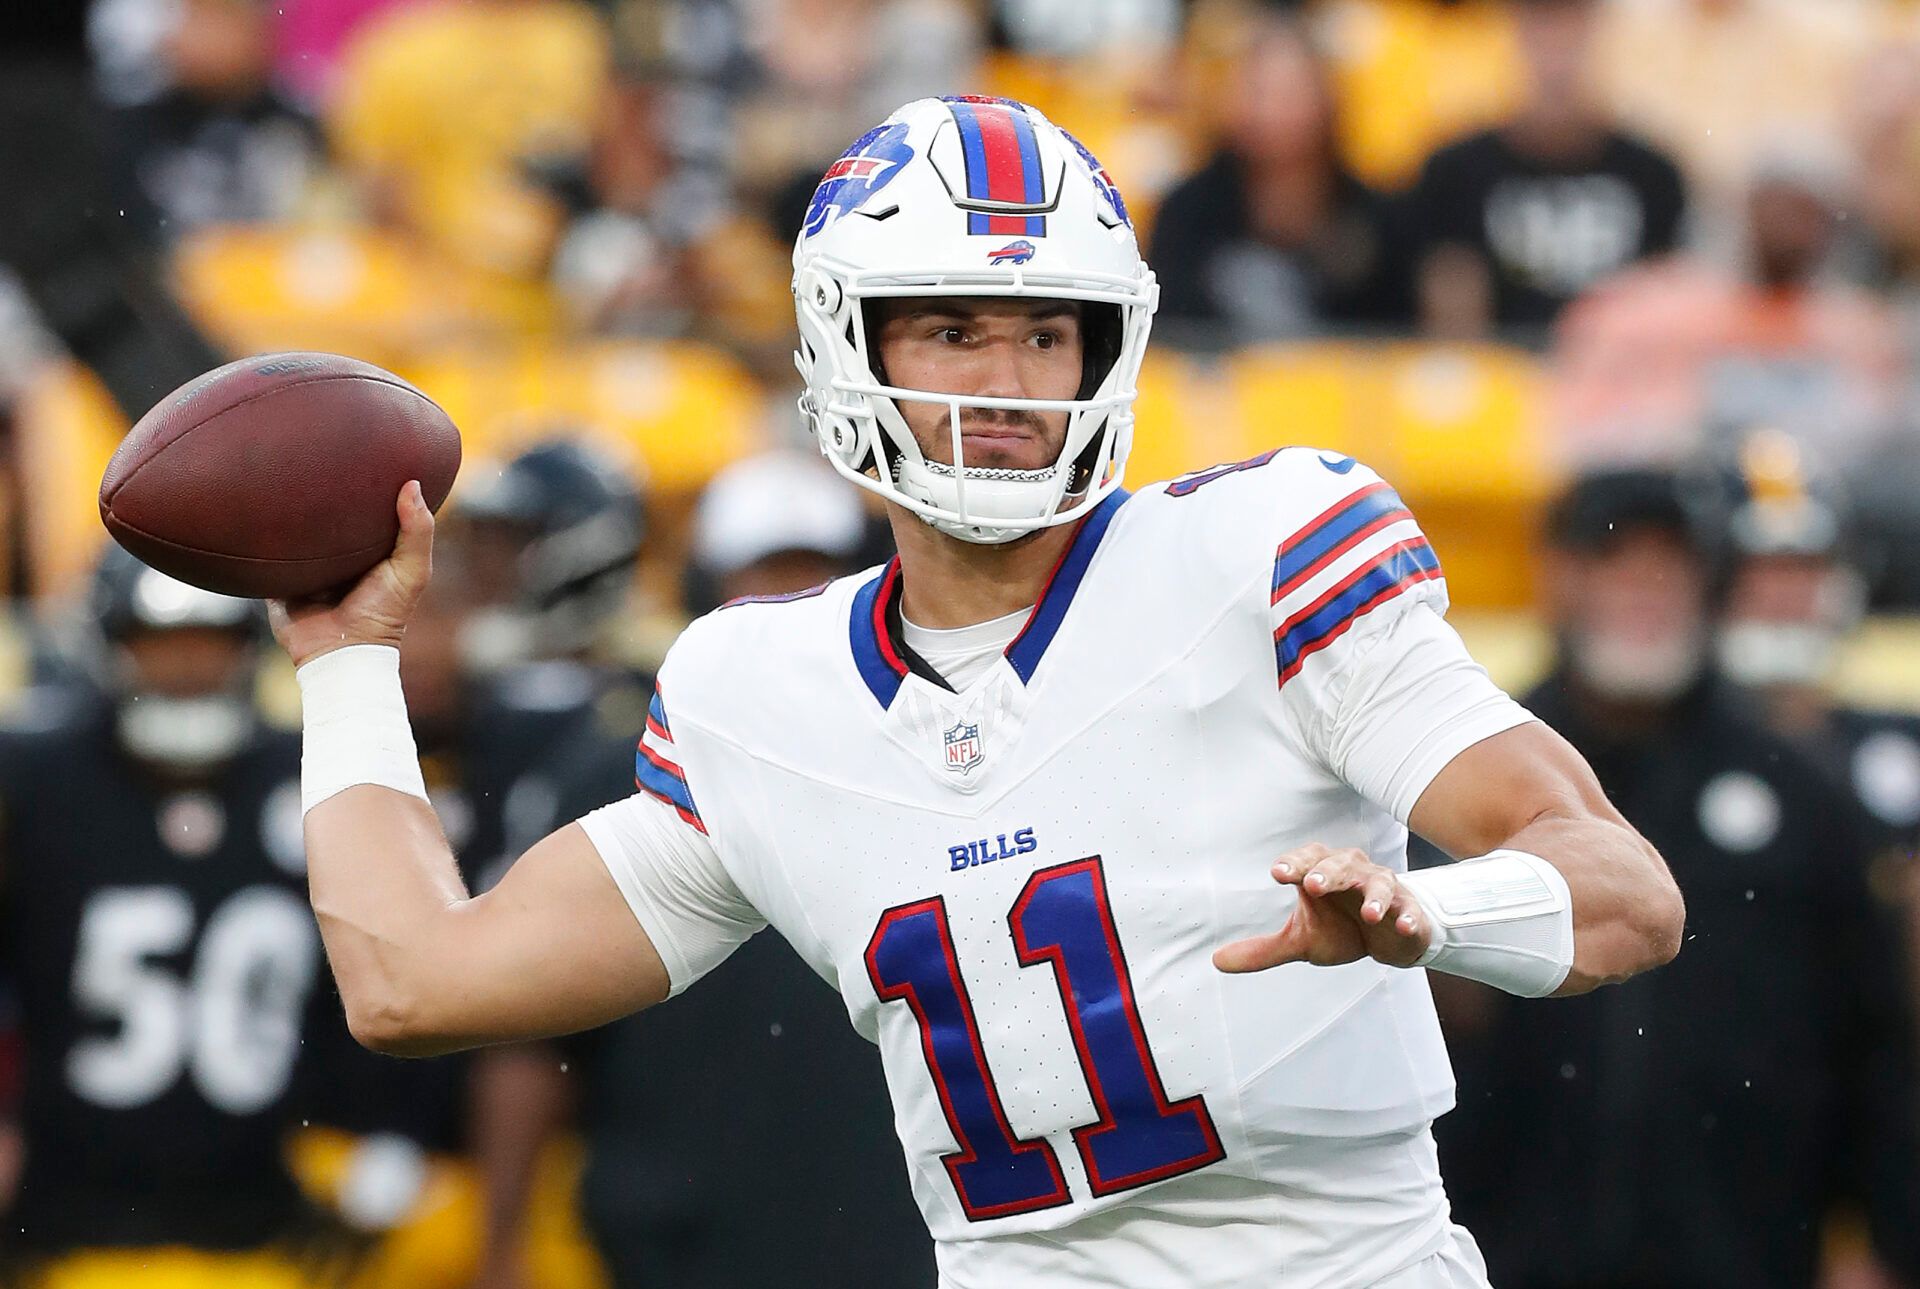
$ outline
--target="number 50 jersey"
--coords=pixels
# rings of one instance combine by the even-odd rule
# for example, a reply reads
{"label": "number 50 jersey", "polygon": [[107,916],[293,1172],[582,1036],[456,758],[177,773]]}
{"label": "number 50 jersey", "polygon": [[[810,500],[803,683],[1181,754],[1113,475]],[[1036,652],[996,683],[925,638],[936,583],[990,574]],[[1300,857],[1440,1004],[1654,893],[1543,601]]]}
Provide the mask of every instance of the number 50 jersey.
{"label": "number 50 jersey", "polygon": [[897,563],[790,600],[726,607],[691,626],[665,663],[637,763],[641,793],[582,821],[681,990],[768,921],[842,994],[854,1025],[880,1046],[917,1200],[938,1243],[943,1284],[1368,1284],[1436,1249],[1451,1229],[1424,1127],[1452,1103],[1452,1080],[1424,975],[1370,962],[1229,977],[1210,965],[1217,945],[1280,926],[1296,898],[1269,875],[1279,853],[1307,842],[1362,849],[1381,864],[1404,867],[1407,814],[1438,771],[1467,746],[1531,718],[1491,683],[1443,621],[1445,589],[1433,550],[1391,488],[1350,458],[1294,448],[1108,500],[1085,520],[1024,629],[983,677],[955,693],[902,647]]}

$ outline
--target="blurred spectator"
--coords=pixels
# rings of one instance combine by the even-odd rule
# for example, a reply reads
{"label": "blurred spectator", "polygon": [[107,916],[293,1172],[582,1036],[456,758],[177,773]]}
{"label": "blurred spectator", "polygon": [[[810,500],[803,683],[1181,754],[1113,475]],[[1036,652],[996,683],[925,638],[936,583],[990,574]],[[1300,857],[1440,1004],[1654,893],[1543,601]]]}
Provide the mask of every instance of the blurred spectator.
{"label": "blurred spectator", "polygon": [[89,24],[101,94],[110,107],[110,133],[114,147],[114,194],[131,228],[148,240],[163,246],[207,223],[278,220],[289,216],[304,195],[317,162],[317,140],[307,120],[278,95],[271,81],[275,18],[266,0],[93,0]]}
{"label": "blurred spectator", "polygon": [[1224,143],[1203,168],[1168,193],[1155,222],[1148,256],[1163,289],[1156,328],[1176,343],[1220,345],[1305,336],[1339,328],[1403,326],[1411,321],[1407,271],[1386,200],[1355,179],[1334,155],[1333,107],[1323,69],[1297,20],[1270,15],[1255,26],[1227,85]]}
{"label": "blurred spectator", "polygon": [[1419,275],[1420,312],[1428,333],[1447,339],[1479,337],[1494,329],[1538,337],[1567,303],[1595,282],[1629,264],[1668,252],[1676,245],[1685,201],[1680,174],[1666,157],[1618,130],[1589,83],[1588,55],[1599,0],[1522,0],[1514,11],[1529,78],[1526,100],[1504,125],[1446,146],[1428,160],[1412,198],[1412,218],[1423,244]]}
{"label": "blurred spectator", "polygon": [[813,454],[798,449],[770,452],[738,462],[719,473],[707,487],[696,510],[686,578],[685,608],[696,617],[736,598],[776,596],[815,586],[853,570],[868,546],[868,514],[855,491]]}
{"label": "blurred spectator", "polygon": [[1878,0],[1611,0],[1601,8],[1601,29],[1595,46],[1596,74],[1605,101],[1629,128],[1643,133],[1682,163],[1698,207],[1696,225],[1707,248],[1719,256],[1731,252],[1739,241],[1744,190],[1758,161],[1773,141],[1788,131],[1808,139],[1819,149],[1835,156],[1845,151],[1842,115],[1859,61],[1890,27],[1893,6]]}
{"label": "blurred spectator", "polygon": [[585,153],[603,104],[609,57],[608,35],[596,12],[581,0],[473,0],[392,10],[360,29],[342,58],[337,95],[326,124],[339,156],[385,218],[419,235],[430,249],[465,265],[527,280],[544,272],[565,211],[529,168]]}
{"label": "blurred spectator", "polygon": [[[562,1044],[492,1053],[479,1067],[480,1103],[495,1110],[482,1124],[481,1150],[489,1181],[490,1252],[483,1289],[531,1285],[522,1243],[529,1182],[545,1134],[559,1130],[574,1103],[589,1152],[582,1192],[586,1215],[617,1289],[686,1285],[739,1289],[781,1284],[905,1286],[932,1283],[931,1243],[914,1216],[881,1070],[873,1047],[848,1029],[841,1003],[778,936],[755,936],[710,977],[702,991]],[[855,492],[815,457],[783,452],[745,460],[714,478],[697,511],[690,611],[745,597],[787,596],[855,570],[864,516]],[[560,791],[548,826],[555,827],[632,792],[636,725],[613,736],[576,745],[545,769]],[[714,1055],[693,1065],[670,1058],[694,1045]],[[803,1111],[820,1104],[834,1107],[826,1119]]]}
{"label": "blurred spectator", "polygon": [[[9,196],[0,227],[0,263],[10,270],[48,329],[98,373],[129,421],[143,414],[160,395],[223,361],[175,303],[138,240],[130,235],[108,190],[108,141],[88,62],[86,35],[87,0],[45,0],[41,3],[0,5],[0,187]],[[0,411],[12,402],[14,390],[0,388]]]}
{"label": "blurred spectator", "polygon": [[1904,346],[1909,353],[1920,352],[1920,41],[1907,40],[1882,48],[1862,66],[1853,86],[1850,122],[1858,168],[1858,208],[1870,246],[1869,284],[1888,297],[1900,317]]}
{"label": "blurred spectator", "polygon": [[1721,518],[1674,472],[1627,469],[1583,477],[1550,511],[1545,607],[1559,647],[1556,671],[1526,702],[1586,756],[1615,805],[1660,849],[1688,901],[1686,946],[1674,964],[1608,991],[1531,1008],[1470,984],[1444,993],[1462,1091],[1458,1110],[1437,1125],[1457,1215],[1479,1235],[1494,1283],[1510,1289],[1803,1288],[1813,1282],[1826,1220],[1842,1201],[1866,1210],[1879,1252],[1909,1279],[1920,1197],[1914,1117],[1913,1010],[1897,914],[1867,883],[1872,844],[1850,798],[1810,758],[1756,721],[1710,672],[1709,627]]}
{"label": "blurred spectator", "polygon": [[1829,272],[1845,200],[1844,178],[1825,156],[1785,146],[1762,162],[1749,190],[1745,265],[1730,273],[1697,256],[1634,269],[1602,284],[1566,313],[1556,338],[1555,419],[1560,451],[1573,460],[1634,458],[1671,460],[1698,449],[1701,439],[1758,423],[1780,426],[1838,465],[1857,460],[1892,424],[1900,409],[1906,365],[1895,318],[1886,304]]}
{"label": "blurred spectator", "polygon": [[437,2],[433,0],[275,0],[274,78],[278,89],[304,112],[318,118],[338,91],[341,58],[357,32],[391,8]]}
{"label": "blurred spectator", "polygon": [[1096,7],[1070,0],[990,0],[991,36],[996,44],[1026,55],[1047,58],[1078,58],[1093,54],[1106,47],[1123,46],[1133,49],[1171,46],[1179,38],[1183,7],[1179,0],[1109,0]]}
{"label": "blurred spectator", "polygon": [[769,197],[801,171],[815,179],[840,148],[907,101],[927,95],[970,92],[981,45],[980,24],[968,5],[956,0],[742,0],[744,43],[755,73],[736,93],[734,174],[748,192]]}
{"label": "blurred spectator", "polygon": [[282,1149],[319,1077],[314,1024],[332,1004],[305,887],[297,735],[267,728],[251,699],[266,626],[260,605],[184,586],[111,546],[96,572],[89,599],[91,682],[29,691],[0,733],[0,796],[4,796],[5,952],[27,1046],[22,1122],[27,1161],[3,1228],[8,1283],[113,1285],[131,1288],[245,1283],[265,1289],[300,1289],[323,1261],[342,1272],[356,1242],[309,1207],[288,1170]]}

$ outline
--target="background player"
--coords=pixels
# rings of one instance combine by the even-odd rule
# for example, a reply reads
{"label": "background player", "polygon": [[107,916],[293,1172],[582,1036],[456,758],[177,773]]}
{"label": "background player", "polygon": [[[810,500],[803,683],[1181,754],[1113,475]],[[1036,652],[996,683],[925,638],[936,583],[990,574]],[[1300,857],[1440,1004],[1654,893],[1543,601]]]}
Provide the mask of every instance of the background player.
{"label": "background player", "polygon": [[213,1284],[272,1288],[305,1284],[313,1234],[323,1229],[289,1173],[282,1154],[310,1087],[312,1018],[332,1001],[321,974],[320,945],[306,906],[298,795],[299,740],[260,723],[251,695],[265,625],[256,605],[178,584],[112,547],[98,570],[92,592],[101,685],[29,690],[0,737],[0,846],[4,852],[5,947],[21,1010],[27,1066],[21,1120],[27,1162],[5,1224],[7,1251],[24,1260],[28,1284],[54,1289]]}
{"label": "background player", "polygon": [[[1249,1283],[1482,1284],[1472,1239],[1450,1224],[1427,1127],[1452,1090],[1419,962],[1531,995],[1584,991],[1664,962],[1678,950],[1683,909],[1659,856],[1610,807],[1579,756],[1492,687],[1440,620],[1445,594],[1429,547],[1389,489],[1349,458],[1303,450],[1275,453],[1128,497],[1118,487],[1155,291],[1116,188],[1088,153],[1032,110],[1002,100],[920,100],[857,141],[816,192],[795,256],[806,408],[831,463],[890,502],[899,558],[884,571],[787,602],[725,609],[690,629],[666,664],[641,749],[641,793],[543,840],[485,896],[467,898],[424,796],[396,682],[398,642],[429,573],[431,520],[415,486],[400,497],[401,545],[339,604],[283,606],[277,631],[300,669],[307,720],[303,788],[314,903],[356,1035],[386,1051],[427,1052],[598,1024],[683,989],[770,920],[842,991],[857,1027],[881,1043],[897,1120],[946,1282]],[[1473,863],[1404,877],[1405,824]],[[1303,962],[1331,970],[1234,976]]]}
{"label": "background player", "polygon": [[[1825,762],[1756,719],[1752,703],[1713,671],[1710,628],[1727,521],[1711,475],[1637,468],[1594,471],[1578,479],[1551,509],[1547,533],[1555,670],[1525,701],[1587,755],[1610,795],[1660,847],[1688,899],[1690,944],[1673,968],[1555,1008],[1523,1008],[1501,994],[1449,980],[1444,1009],[1463,1083],[1479,1090],[1439,1126],[1458,1212],[1485,1240],[1496,1283],[1514,1289],[1738,1285],[1785,1289],[1814,1283],[1824,1232],[1842,1207],[1859,1215],[1882,1262],[1913,1284],[1915,1124],[1911,1087],[1915,1017],[1899,912],[1868,879],[1870,857],[1884,847]],[[1563,1143],[1556,1153],[1531,1148],[1542,1139]]]}

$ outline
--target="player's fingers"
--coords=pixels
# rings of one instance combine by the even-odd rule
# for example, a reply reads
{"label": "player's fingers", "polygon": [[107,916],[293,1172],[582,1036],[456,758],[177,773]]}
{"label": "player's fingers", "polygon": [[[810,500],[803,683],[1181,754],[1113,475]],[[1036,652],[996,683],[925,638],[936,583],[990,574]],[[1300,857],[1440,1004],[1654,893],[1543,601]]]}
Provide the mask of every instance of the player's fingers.
{"label": "player's fingers", "polygon": [[1289,885],[1298,885],[1317,863],[1331,853],[1329,848],[1319,843],[1308,843],[1282,854],[1272,865],[1272,874],[1277,882]]}
{"label": "player's fingers", "polygon": [[431,510],[426,504],[418,481],[409,481],[399,495],[396,505],[401,530],[392,557],[395,566],[417,585],[423,585],[430,575],[434,520]]}
{"label": "player's fingers", "polygon": [[1320,896],[1358,888],[1363,884],[1376,868],[1361,851],[1346,849],[1332,852],[1312,866],[1300,883],[1302,888],[1313,895]]}
{"label": "player's fingers", "polygon": [[1217,949],[1212,956],[1213,963],[1218,970],[1229,973],[1244,973],[1264,970],[1290,962],[1306,960],[1308,946],[1295,918],[1291,918],[1279,931],[1230,942]]}
{"label": "player's fingers", "polygon": [[1372,866],[1372,871],[1367,873],[1359,888],[1362,897],[1361,918],[1368,923],[1377,925],[1384,919],[1396,899],[1398,884],[1392,871],[1378,866]]}
{"label": "player's fingers", "polygon": [[1413,892],[1403,884],[1396,883],[1396,894],[1388,907],[1385,919],[1400,936],[1422,941],[1422,948],[1431,930],[1431,925]]}

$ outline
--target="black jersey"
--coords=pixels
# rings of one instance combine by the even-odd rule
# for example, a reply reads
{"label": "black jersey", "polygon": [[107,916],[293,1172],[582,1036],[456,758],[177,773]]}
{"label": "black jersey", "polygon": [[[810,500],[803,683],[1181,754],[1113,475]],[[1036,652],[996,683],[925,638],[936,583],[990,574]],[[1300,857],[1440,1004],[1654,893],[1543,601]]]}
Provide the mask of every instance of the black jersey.
{"label": "black jersey", "polygon": [[5,952],[18,998],[26,1051],[22,1117],[27,1159],[18,1198],[6,1222],[9,1241],[30,1248],[177,1243],[209,1248],[257,1247],[285,1229],[302,1205],[282,1158],[284,1136],[297,1117],[305,1037],[320,999],[321,948],[305,892],[297,736],[264,729],[215,781],[189,789],[165,787],[117,750],[110,707],[96,695],[71,688],[38,692],[0,734],[0,891],[4,892]]}
{"label": "black jersey", "polygon": [[1662,853],[1687,901],[1686,939],[1674,963],[1579,997],[1534,1003],[1448,979],[1447,992],[1473,991],[1471,1006],[1455,1006],[1449,1044],[1459,1078],[1459,1108],[1435,1125],[1454,1209],[1485,1249],[1494,1284],[1546,1289],[1660,1286],[1671,1289],[1789,1289],[1814,1283],[1823,1221],[1841,1203],[1865,1208],[1877,1252],[1905,1277],[1913,1275],[1911,1232],[1920,1227],[1913,1100],[1913,1006],[1896,909],[1872,893],[1867,877],[1874,841],[1851,800],[1807,751],[1768,731],[1743,696],[1706,683],[1675,708],[1662,728],[1625,739],[1592,725],[1556,678],[1525,701],[1585,755],[1614,804]]}

